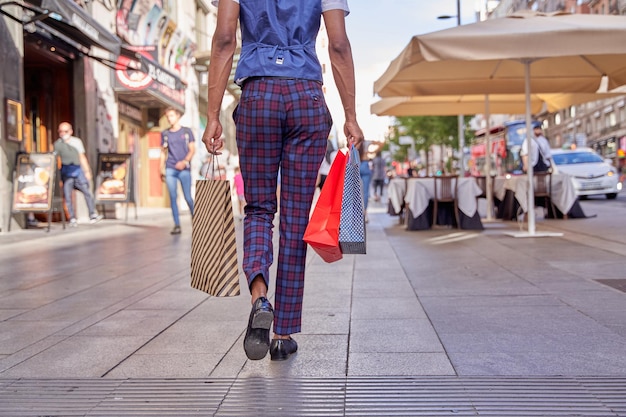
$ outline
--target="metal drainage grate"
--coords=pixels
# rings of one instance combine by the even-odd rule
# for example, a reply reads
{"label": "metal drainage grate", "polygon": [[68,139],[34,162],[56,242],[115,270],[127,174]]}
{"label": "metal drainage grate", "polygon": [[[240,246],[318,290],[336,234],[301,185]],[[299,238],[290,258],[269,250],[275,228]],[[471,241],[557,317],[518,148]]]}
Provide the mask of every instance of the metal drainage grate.
{"label": "metal drainage grate", "polygon": [[502,377],[402,377],[296,378],[190,379],[173,380],[161,379],[116,380],[108,379],[44,380],[22,379],[14,380],[0,379],[0,417],[137,416],[303,417],[310,416],[338,417],[397,416],[495,416],[499,417],[540,416],[586,416],[626,417],[626,375],[622,378],[598,377],[568,377],[540,378]]}
{"label": "metal drainage grate", "polygon": [[595,281],[605,285],[623,292],[626,293],[626,279],[597,279]]}

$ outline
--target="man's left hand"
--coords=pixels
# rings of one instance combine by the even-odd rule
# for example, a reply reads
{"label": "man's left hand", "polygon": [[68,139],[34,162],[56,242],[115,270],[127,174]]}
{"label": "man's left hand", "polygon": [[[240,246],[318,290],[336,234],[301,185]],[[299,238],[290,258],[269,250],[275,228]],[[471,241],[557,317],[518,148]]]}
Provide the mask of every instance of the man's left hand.
{"label": "man's left hand", "polygon": [[349,143],[354,145],[355,147],[359,148],[364,140],[364,135],[360,127],[356,121],[350,122],[346,121],[344,125],[344,132]]}

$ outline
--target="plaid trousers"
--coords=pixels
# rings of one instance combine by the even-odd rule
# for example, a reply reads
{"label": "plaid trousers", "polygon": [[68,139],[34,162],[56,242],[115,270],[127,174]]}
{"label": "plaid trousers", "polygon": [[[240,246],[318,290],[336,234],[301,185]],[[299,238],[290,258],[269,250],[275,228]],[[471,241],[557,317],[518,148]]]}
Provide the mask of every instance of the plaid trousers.
{"label": "plaid trousers", "polygon": [[233,115],[235,123],[241,173],[244,181],[245,207],[243,269],[249,284],[259,275],[263,276],[269,288],[269,269],[273,262],[273,222],[277,209],[277,184],[280,177],[279,244],[274,311],[274,332],[283,336],[300,332],[307,244],[302,239],[308,222],[318,171],[326,150],[327,139],[332,125],[332,120],[324,98],[321,84],[313,81],[270,78],[252,79],[245,83],[239,103]]}

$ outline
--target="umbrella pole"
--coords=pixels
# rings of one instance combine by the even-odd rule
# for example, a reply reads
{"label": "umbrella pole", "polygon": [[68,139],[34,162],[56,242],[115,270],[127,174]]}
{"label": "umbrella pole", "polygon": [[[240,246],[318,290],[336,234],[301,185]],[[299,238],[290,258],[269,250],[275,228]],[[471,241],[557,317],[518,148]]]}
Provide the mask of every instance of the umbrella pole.
{"label": "umbrella pole", "polygon": [[530,66],[532,61],[528,59],[523,60],[525,73],[525,88],[526,110],[526,135],[528,154],[528,161],[529,161],[527,169],[528,185],[528,196],[527,207],[528,223],[528,233],[533,236],[536,232],[535,217],[533,169],[530,156],[533,144],[532,139],[531,101],[530,74]]}
{"label": "umbrella pole", "polygon": [[[511,233],[512,236],[517,237],[532,237],[555,236],[561,236],[564,234],[557,232],[546,232],[536,233],[535,216],[533,166],[529,163],[527,168],[528,186],[528,199],[527,204],[528,226],[528,232],[520,233]],[[526,138],[528,146],[529,155],[528,159],[530,163],[530,154],[533,145],[532,138],[531,102],[530,85],[530,66],[532,62],[532,59],[523,59],[522,62],[525,68],[525,88],[526,110]]]}
{"label": "umbrella pole", "polygon": [[486,123],[485,146],[485,171],[486,176],[485,180],[486,194],[486,220],[489,221],[493,220],[493,194],[491,172],[491,157],[490,118],[489,95],[485,95],[485,113]]}

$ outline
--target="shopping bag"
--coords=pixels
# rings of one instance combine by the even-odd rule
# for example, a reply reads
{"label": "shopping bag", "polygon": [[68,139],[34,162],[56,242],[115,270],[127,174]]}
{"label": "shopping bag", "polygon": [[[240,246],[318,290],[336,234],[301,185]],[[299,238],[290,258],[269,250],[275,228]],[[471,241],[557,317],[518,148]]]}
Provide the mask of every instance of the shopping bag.
{"label": "shopping bag", "polygon": [[303,240],[308,243],[323,260],[328,263],[334,262],[342,259],[342,254],[338,243],[342,193],[345,173],[346,161],[346,156],[342,151],[338,151],[334,159],[304,234]]}
{"label": "shopping bag", "polygon": [[366,254],[366,238],[365,215],[363,192],[363,186],[360,174],[360,162],[357,149],[352,145],[348,155],[348,160],[346,165],[342,200],[339,233],[339,244],[343,254]]}
{"label": "shopping bag", "polygon": [[192,220],[191,277],[191,287],[215,296],[222,297],[239,295],[240,291],[237,250],[230,184],[228,180],[205,179],[196,181],[196,188],[194,214]]}

